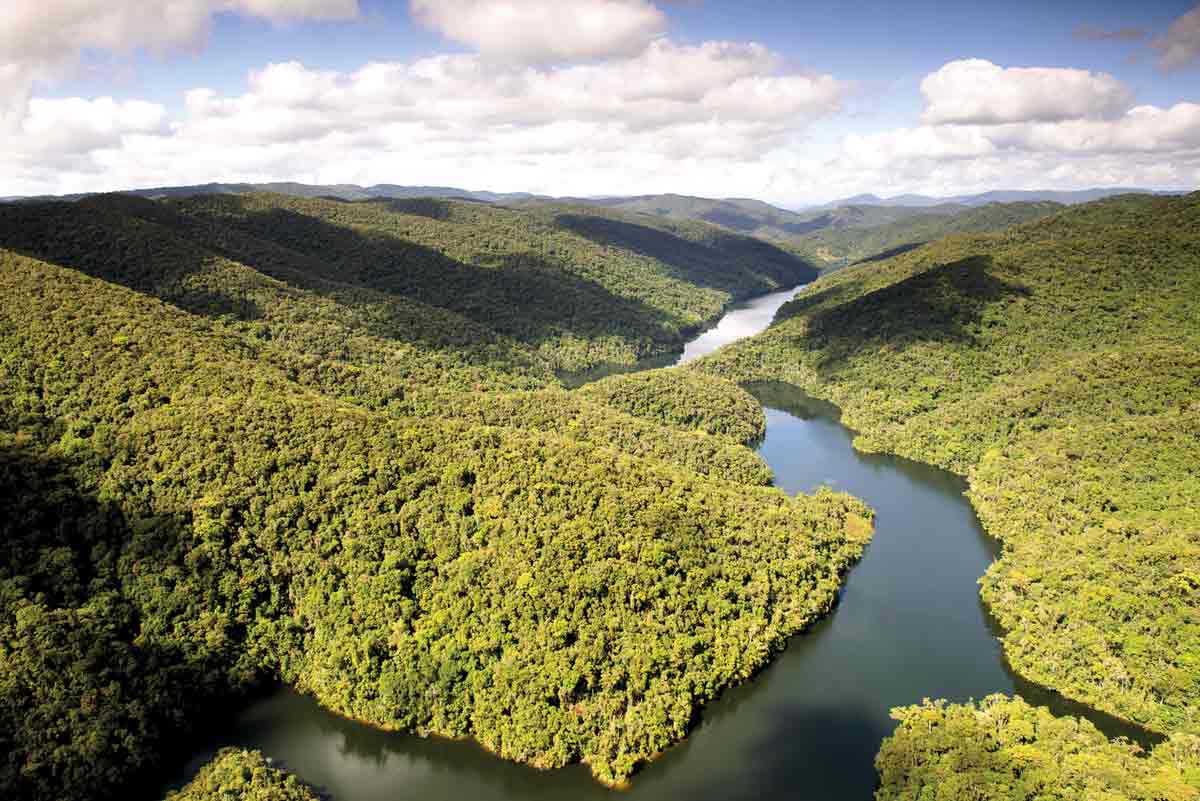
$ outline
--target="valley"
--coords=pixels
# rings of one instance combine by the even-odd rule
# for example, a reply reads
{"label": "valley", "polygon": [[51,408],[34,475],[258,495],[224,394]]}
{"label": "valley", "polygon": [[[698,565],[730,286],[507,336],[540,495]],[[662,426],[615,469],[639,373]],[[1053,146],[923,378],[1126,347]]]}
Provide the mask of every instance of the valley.
{"label": "valley", "polygon": [[387,798],[398,783],[424,798],[602,797],[615,784],[642,798],[838,797],[918,798],[921,786],[978,787],[1010,773],[1061,795],[1099,786],[1131,798],[1193,799],[1198,751],[1190,664],[1170,656],[1195,650],[1188,585],[1195,561],[1196,386],[1195,198],[1122,197],[1066,209],[1047,207],[998,234],[961,233],[814,278],[818,270],[791,252],[710,224],[543,203],[505,207],[436,199],[343,201],[250,193],[150,200],[125,196],[0,207],[3,270],[4,634],[2,693],[8,775],[20,798],[97,797],[118,784],[157,799],[164,782],[184,795],[238,779],[280,797]]}

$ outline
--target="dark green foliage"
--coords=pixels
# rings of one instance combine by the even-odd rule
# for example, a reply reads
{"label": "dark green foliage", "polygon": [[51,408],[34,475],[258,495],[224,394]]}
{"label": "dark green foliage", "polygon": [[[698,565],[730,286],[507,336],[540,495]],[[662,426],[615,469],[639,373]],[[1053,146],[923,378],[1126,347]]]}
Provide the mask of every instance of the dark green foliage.
{"label": "dark green foliage", "polygon": [[765,416],[759,404],[749,393],[730,382],[701,374],[675,369],[669,369],[614,376],[592,383],[578,391],[582,394],[635,416],[675,427],[728,437],[739,442],[751,442],[760,438],[765,432]]}
{"label": "dark green foliage", "polygon": [[792,245],[800,252],[810,256],[823,269],[855,262],[881,260],[955,233],[983,233],[997,231],[1058,212],[1064,207],[1054,202],[1023,202],[1006,204],[996,203],[946,214],[944,209],[932,211],[918,208],[909,216],[881,224],[846,227],[828,227],[805,234],[792,241]]}
{"label": "dark green foliage", "polygon": [[842,406],[847,424],[861,433],[855,446],[929,461],[969,476],[971,498],[987,531],[1004,540],[1004,553],[983,579],[983,596],[1005,630],[1005,654],[1020,674],[1088,704],[1157,731],[1200,733],[1200,434],[1200,193],[1178,198],[1122,197],[1077,207],[998,235],[952,237],[886,261],[843,270],[822,279],[785,308],[772,329],[710,358],[703,368],[728,377],[785,379]]}
{"label": "dark green foliage", "polygon": [[1086,720],[1054,717],[1047,710],[1031,707],[1022,700],[993,695],[980,704],[950,705],[929,702],[892,711],[899,724],[895,733],[885,741],[875,762],[882,782],[875,796],[878,801],[1193,801],[1200,798],[1200,737],[1179,734],[1144,756],[1138,747],[1125,741],[1109,741]]}
{"label": "dark green foliage", "polygon": [[230,748],[222,751],[183,788],[167,795],[166,801],[317,801],[318,796],[294,777],[274,767],[258,752]]}
{"label": "dark green foliage", "polygon": [[[545,215],[422,201],[388,206],[256,197],[202,199],[166,204],[107,196],[75,205],[35,205],[1,211],[0,302],[0,526],[0,786],[6,799],[105,798],[152,780],[216,701],[275,678],[294,683],[337,711],[383,727],[476,738],[505,757],[543,766],[585,759],[598,777],[616,782],[684,734],[704,701],[762,667],[787,638],[830,608],[845,571],[870,537],[869,510],[843,494],[791,498],[768,486],[769,470],[733,438],[660,425],[555,386],[548,368],[576,345],[541,335],[573,317],[519,323],[520,311],[498,302],[436,306],[435,279],[468,266],[479,281],[542,280],[477,254],[516,252],[504,235],[536,247],[580,246],[546,269],[576,281],[574,256],[590,252],[610,310],[660,304],[655,320],[715,314],[732,290],[704,288],[667,274],[683,268],[567,234]],[[710,382],[698,419],[725,420],[731,385]],[[606,332],[572,328],[579,354],[610,354]],[[703,280],[756,286],[703,268]],[[402,259],[422,236],[442,241],[412,250],[428,261]],[[730,245],[726,231],[695,232]]]}
{"label": "dark green foliage", "polygon": [[[428,199],[343,202],[272,195],[211,195],[161,202],[126,196],[100,196],[75,203],[0,205],[0,239],[8,248],[148,292],[194,313],[225,318],[269,345],[434,383],[442,372],[457,384],[494,383],[499,371],[513,388],[547,382],[547,368],[582,369],[607,361],[624,362],[677,348],[689,333],[713,318],[731,301],[808,280],[816,273],[804,261],[756,239],[733,235],[711,226],[634,226],[615,215],[563,207],[521,211],[465,202]],[[574,231],[594,222],[638,228],[642,235],[630,244],[597,242]]]}

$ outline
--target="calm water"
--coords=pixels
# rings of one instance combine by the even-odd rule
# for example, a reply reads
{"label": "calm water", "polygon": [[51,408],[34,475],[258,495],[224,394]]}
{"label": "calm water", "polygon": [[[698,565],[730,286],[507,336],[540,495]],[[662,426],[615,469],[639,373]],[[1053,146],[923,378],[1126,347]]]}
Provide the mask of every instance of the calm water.
{"label": "calm water", "polygon": [[[631,791],[618,793],[596,784],[583,766],[544,773],[494,758],[473,744],[382,733],[328,714],[313,701],[284,688],[245,709],[222,735],[194,757],[189,773],[205,762],[218,746],[233,745],[258,749],[338,801],[554,799],[706,800],[761,799],[869,801],[875,784],[873,759],[881,741],[893,728],[888,709],[934,696],[963,701],[996,692],[1017,693],[1060,714],[1085,714],[1110,735],[1138,736],[1139,732],[1014,678],[1004,665],[994,629],[978,597],[977,581],[997,553],[963,496],[965,482],[948,472],[895,457],[854,453],[851,432],[839,424],[837,409],[781,383],[750,387],[766,409],[768,428],[760,452],[773,468],[778,486],[792,494],[825,485],[859,496],[876,510],[876,535],[861,562],[853,569],[835,612],[800,637],[763,673],[705,708],[701,724],[687,739],[635,777]],[[763,297],[730,313],[718,327],[689,344],[684,361],[763,329],[794,290]]]}
{"label": "calm water", "polygon": [[575,388],[611,375],[630,373],[682,364],[709,353],[726,344],[762,331],[769,326],[779,308],[798,293],[804,287],[800,286],[792,289],[767,294],[735,305],[721,318],[715,326],[687,343],[682,353],[669,353],[647,358],[631,365],[619,364],[603,364],[585,371],[559,373],[559,378],[568,388]]}

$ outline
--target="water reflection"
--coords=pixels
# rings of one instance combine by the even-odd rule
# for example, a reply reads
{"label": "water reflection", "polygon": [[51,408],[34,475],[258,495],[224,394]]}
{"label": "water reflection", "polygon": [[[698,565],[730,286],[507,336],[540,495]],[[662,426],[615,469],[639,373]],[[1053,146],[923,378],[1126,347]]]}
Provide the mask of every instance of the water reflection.
{"label": "water reflection", "polygon": [[[888,710],[934,696],[962,702],[997,692],[1019,693],[1059,714],[1085,714],[1107,733],[1143,738],[1140,731],[1015,678],[1004,662],[994,625],[979,600],[977,580],[995,557],[997,545],[982,530],[964,495],[965,481],[943,470],[894,456],[856,453],[852,448],[853,432],[841,425],[837,408],[784,384],[759,384],[748,387],[767,410],[767,434],[759,449],[776,474],[776,484],[791,494],[829,485],[862,498],[876,510],[876,534],[862,561],[851,572],[835,612],[790,641],[788,649],[758,676],[707,706],[692,734],[635,777],[632,789],[620,796],[593,781],[583,765],[545,773],[495,758],[475,744],[384,733],[334,716],[310,700],[284,687],[246,709],[227,730],[198,751],[181,784],[220,747],[232,745],[259,749],[339,801],[451,800],[528,801],[567,799],[733,801],[740,799],[801,799],[805,801],[869,801],[875,785],[873,760],[882,739],[894,728]],[[779,296],[748,312],[759,315],[787,300]]]}
{"label": "water reflection", "polygon": [[802,289],[803,285],[791,289],[768,294],[734,305],[721,319],[717,325],[687,343],[682,353],[677,352],[662,354],[630,364],[603,364],[585,371],[572,372],[564,371],[558,373],[558,378],[569,388],[576,388],[605,377],[679,365],[712,352],[724,345],[760,332],[770,325],[778,309]]}

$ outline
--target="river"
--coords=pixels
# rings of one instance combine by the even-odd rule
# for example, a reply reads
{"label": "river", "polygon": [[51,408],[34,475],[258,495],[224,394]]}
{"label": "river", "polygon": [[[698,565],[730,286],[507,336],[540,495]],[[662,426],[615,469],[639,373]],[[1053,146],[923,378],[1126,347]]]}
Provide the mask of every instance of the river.
{"label": "river", "polygon": [[[860,497],[876,510],[876,534],[860,563],[852,570],[835,612],[801,635],[762,673],[705,707],[700,724],[689,737],[634,777],[631,790],[618,793],[598,785],[583,766],[543,772],[495,758],[474,744],[385,733],[334,716],[309,699],[285,687],[245,708],[222,733],[197,752],[186,770],[190,776],[222,745],[258,749],[337,801],[500,801],[566,799],[692,800],[785,799],[792,801],[869,801],[876,783],[873,757],[893,726],[888,710],[929,697],[963,701],[997,692],[1018,694],[1059,714],[1085,715],[1107,733],[1145,740],[1143,732],[1018,679],[1004,665],[995,627],[978,597],[977,581],[998,553],[998,545],[985,535],[964,495],[965,481],[949,472],[897,457],[856,453],[851,445],[854,434],[840,424],[838,409],[785,384],[763,384],[749,387],[767,411],[767,432],[759,450],[776,474],[776,485],[791,494],[827,485]],[[689,343],[679,361],[687,361],[768,326],[779,307],[799,290],[770,294],[733,308],[715,327]]]}

